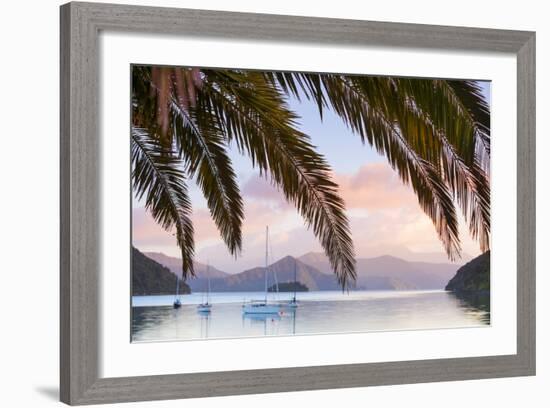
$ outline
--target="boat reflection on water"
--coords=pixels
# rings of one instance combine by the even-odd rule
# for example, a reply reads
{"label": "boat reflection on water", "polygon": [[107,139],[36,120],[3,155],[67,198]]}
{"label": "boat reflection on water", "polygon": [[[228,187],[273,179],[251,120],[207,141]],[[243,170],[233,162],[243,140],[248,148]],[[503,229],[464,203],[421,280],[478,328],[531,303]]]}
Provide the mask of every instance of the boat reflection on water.
{"label": "boat reflection on water", "polygon": [[455,294],[445,291],[358,291],[347,294],[335,292],[306,292],[298,294],[299,308],[293,308],[283,303],[282,299],[269,299],[270,303],[280,302],[280,313],[242,313],[243,299],[262,298],[263,292],[212,293],[213,312],[202,314],[196,308],[203,301],[203,294],[199,292],[181,297],[182,308],[173,309],[174,295],[160,296],[134,297],[132,312],[132,342],[224,338],[234,338],[282,335],[297,335],[395,330],[457,328],[487,326],[490,322],[490,298],[488,294]]}
{"label": "boat reflection on water", "polygon": [[197,314],[202,318],[209,318],[211,314],[211,310],[209,309],[197,309]]}
{"label": "boat reflection on water", "polygon": [[199,312],[197,313],[200,319],[200,338],[205,339],[209,338],[209,332],[211,321],[211,316],[210,311],[206,311],[204,312]]}
{"label": "boat reflection on water", "polygon": [[250,320],[248,321],[255,322],[280,321],[282,318],[282,314],[275,313],[271,314],[243,314],[243,321]]}
{"label": "boat reflection on water", "polygon": [[263,335],[272,335],[283,334],[292,335],[296,334],[296,309],[289,308],[278,313],[268,314],[243,314],[242,320],[244,329],[248,325],[252,327],[263,327]]}

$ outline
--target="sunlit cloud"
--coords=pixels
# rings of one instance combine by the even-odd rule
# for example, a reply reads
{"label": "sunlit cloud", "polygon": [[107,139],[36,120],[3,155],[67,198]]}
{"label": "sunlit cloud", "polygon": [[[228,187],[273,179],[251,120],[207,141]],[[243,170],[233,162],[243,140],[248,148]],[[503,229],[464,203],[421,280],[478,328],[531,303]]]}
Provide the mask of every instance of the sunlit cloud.
{"label": "sunlit cloud", "polygon": [[357,172],[350,174],[340,174],[336,173],[335,179],[339,186],[340,193],[344,200],[348,209],[352,209],[356,208],[373,211],[376,210],[392,210],[398,208],[414,206],[417,202],[415,195],[410,189],[402,183],[398,176],[391,168],[388,164],[380,162],[364,164]]}
{"label": "sunlit cloud", "polygon": [[[416,260],[415,253],[424,253],[418,256],[427,261],[446,261],[446,257],[431,220],[422,212],[415,195],[409,187],[403,184],[395,172],[385,163],[378,162],[363,165],[354,173],[335,173],[334,177],[346,206],[357,257],[373,257],[387,254]],[[265,179],[254,174],[242,183],[241,190],[243,195],[245,215],[243,226],[243,251],[236,257],[228,252],[211,217],[209,210],[205,208],[194,209],[192,217],[195,230],[196,252],[198,261],[208,261],[219,269],[234,273],[263,264],[265,253],[265,225],[270,227],[270,256],[272,261],[287,255],[300,256],[308,252],[322,252],[320,244],[299,215],[293,205],[288,203],[281,192]],[[133,244],[144,251],[160,251],[173,256],[179,256],[173,233],[164,231],[143,208],[135,208],[133,214]],[[469,238],[463,222],[461,232],[465,252],[472,256],[479,253],[476,243]]]}
{"label": "sunlit cloud", "polygon": [[244,196],[257,200],[274,202],[283,206],[286,205],[286,201],[284,200],[282,192],[272,183],[266,179],[258,175],[253,175],[245,182],[242,188],[242,192]]}

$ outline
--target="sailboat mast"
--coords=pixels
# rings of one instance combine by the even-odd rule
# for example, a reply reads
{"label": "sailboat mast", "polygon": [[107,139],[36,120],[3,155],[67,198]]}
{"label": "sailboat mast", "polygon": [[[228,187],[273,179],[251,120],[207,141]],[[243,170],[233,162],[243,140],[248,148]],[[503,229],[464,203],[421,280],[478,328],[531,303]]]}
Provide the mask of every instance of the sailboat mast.
{"label": "sailboat mast", "polygon": [[266,226],[266,234],[265,253],[265,271],[264,276],[265,302],[267,303],[268,280],[267,274],[268,268],[268,226]]}
{"label": "sailboat mast", "polygon": [[297,261],[298,260],[294,259],[295,263],[294,261],[294,302],[296,299],[296,295],[297,277]]}
{"label": "sailboat mast", "polygon": [[209,262],[207,262],[206,274],[207,276],[207,303],[209,303],[210,299],[210,291],[211,289],[210,284],[209,267]]}

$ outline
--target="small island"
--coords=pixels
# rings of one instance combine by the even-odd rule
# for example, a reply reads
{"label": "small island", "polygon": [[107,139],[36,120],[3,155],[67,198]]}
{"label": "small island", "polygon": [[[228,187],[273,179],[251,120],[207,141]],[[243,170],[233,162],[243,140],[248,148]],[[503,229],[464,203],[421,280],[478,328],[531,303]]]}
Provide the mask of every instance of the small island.
{"label": "small island", "polygon": [[[300,282],[283,282],[278,284],[278,291],[281,292],[305,292],[309,291],[308,287]],[[268,292],[276,292],[277,290],[277,285],[272,285],[272,286],[268,288]]]}

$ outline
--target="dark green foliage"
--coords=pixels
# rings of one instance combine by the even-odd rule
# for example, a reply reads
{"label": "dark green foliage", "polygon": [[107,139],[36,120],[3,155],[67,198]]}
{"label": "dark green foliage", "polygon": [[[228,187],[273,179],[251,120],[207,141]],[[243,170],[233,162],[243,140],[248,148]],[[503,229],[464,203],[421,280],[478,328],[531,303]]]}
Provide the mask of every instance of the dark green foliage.
{"label": "dark green foliage", "polygon": [[283,282],[278,284],[278,288],[277,287],[277,285],[273,285],[268,288],[268,292],[277,292],[277,288],[279,292],[305,292],[309,291],[308,287],[300,282]]}
{"label": "dark green foliage", "polygon": [[350,129],[385,156],[404,182],[411,185],[417,196],[421,207],[432,220],[440,238],[450,258],[454,259],[460,255],[460,240],[458,234],[458,222],[454,202],[456,200],[468,222],[472,237],[479,240],[481,249],[485,252],[489,247],[490,219],[489,158],[489,110],[476,83],[471,81],[455,81],[414,79],[327,74],[295,73],[264,73],[268,81],[298,98],[301,94],[317,102],[321,116],[323,109],[330,108],[338,114]]}
{"label": "dark green foliage", "polygon": [[[132,293],[134,296],[139,295],[168,295],[175,294],[177,280],[176,276],[167,268],[147,257],[134,247],[132,247]],[[180,280],[179,285],[179,294],[187,294],[191,292],[189,286],[184,282]]]}
{"label": "dark green foliage", "polygon": [[[333,266],[336,276],[343,287],[355,279],[353,244],[343,202],[337,192],[337,185],[331,180],[330,167],[324,158],[316,152],[308,136],[296,129],[296,115],[288,109],[280,91],[266,82],[263,76],[259,73],[222,70],[204,70],[200,89],[196,89],[194,106],[184,107],[177,103],[177,95],[169,92],[167,96],[160,97],[159,86],[154,83],[151,68],[134,67],[134,111],[133,126],[146,128],[151,136],[159,141],[159,145],[176,146],[185,171],[192,176],[196,174],[197,181],[202,188],[214,219],[230,251],[237,255],[241,247],[242,200],[225,152],[228,143],[235,143],[243,154],[247,154],[263,176],[267,177],[282,190],[288,200],[292,201],[321,242]],[[169,125],[160,129],[157,120],[141,107],[148,106],[156,112],[161,112],[159,100],[167,102],[169,120],[160,121]],[[192,262],[192,250],[181,246],[184,263],[183,272],[186,277]]]}
{"label": "dark green foliage", "polygon": [[474,259],[463,266],[458,270],[456,274],[449,282],[445,288],[447,290],[457,292],[490,292],[490,251],[488,251]]}
{"label": "dark green foliage", "polygon": [[277,88],[270,85],[261,73],[256,72],[221,70],[205,70],[205,81],[198,103],[202,104],[202,110],[214,113],[214,121],[218,123],[230,142],[235,143],[241,152],[248,155],[259,172],[280,188],[288,200],[294,204],[309,226],[320,240],[332,264],[334,272],[342,286],[346,286],[349,280],[355,280],[353,243],[344,209],[344,204],[337,191],[338,186],[331,180],[330,167],[322,155],[317,153],[309,137],[296,128],[297,116],[288,109],[284,98]]}
{"label": "dark green foliage", "polygon": [[175,226],[177,242],[182,251],[182,260],[183,276],[194,275],[193,266],[194,245],[193,226],[190,219],[191,205],[188,195],[184,172],[181,166],[181,161],[173,155],[172,151],[163,147],[158,140],[151,137],[144,129],[132,127],[132,149],[131,153],[133,186],[134,193],[140,198],[145,194],[146,198],[145,203],[146,207],[151,213],[153,217],[164,229],[170,230]]}
{"label": "dark green foliage", "polygon": [[[344,288],[357,279],[353,243],[343,200],[339,197],[337,184],[332,180],[332,169],[323,156],[317,152],[309,136],[297,129],[298,116],[288,108],[288,96],[314,100],[322,120],[324,109],[332,109],[352,131],[386,157],[403,182],[412,187],[424,212],[430,217],[450,259],[459,258],[461,249],[458,228],[457,203],[468,223],[472,237],[478,240],[483,251],[489,248],[490,218],[489,159],[490,151],[489,110],[476,83],[471,81],[431,80],[327,74],[268,72],[234,70],[134,66],[132,71],[133,143],[134,186],[138,194],[147,194],[147,206],[157,221],[167,230],[176,227],[177,240],[182,252],[183,276],[193,275],[193,234],[189,216],[191,209],[186,195],[185,178],[194,178],[202,190],[221,236],[232,254],[239,255],[242,243],[243,202],[227,150],[232,143],[250,159],[261,175],[279,188],[289,202],[293,203],[322,245],[340,285]],[[162,183],[163,174],[167,174],[170,183]],[[150,167],[161,166],[158,172]]]}

